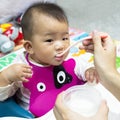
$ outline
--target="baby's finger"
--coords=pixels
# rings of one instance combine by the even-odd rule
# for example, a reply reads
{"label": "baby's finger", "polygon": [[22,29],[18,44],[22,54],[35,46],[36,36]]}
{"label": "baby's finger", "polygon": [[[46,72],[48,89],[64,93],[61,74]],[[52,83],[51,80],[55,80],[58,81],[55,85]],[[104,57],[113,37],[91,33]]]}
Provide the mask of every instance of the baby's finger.
{"label": "baby's finger", "polygon": [[26,76],[32,76],[30,75],[23,74],[19,73],[21,74],[17,75],[17,79],[14,81],[18,81],[27,82],[30,80],[26,79],[29,77]]}
{"label": "baby's finger", "polygon": [[24,67],[23,70],[23,72],[28,73],[32,73],[32,67]]}
{"label": "baby's finger", "polygon": [[22,77],[29,78],[33,77],[32,76],[32,74],[30,73],[23,73]]}
{"label": "baby's finger", "polygon": [[28,82],[29,80],[27,78],[23,77],[21,77],[21,81],[24,82]]}
{"label": "baby's finger", "polygon": [[89,81],[92,82],[96,79],[95,78],[92,72],[89,77]]}
{"label": "baby's finger", "polygon": [[89,78],[89,72],[87,70],[85,74],[85,78],[88,82]]}
{"label": "baby's finger", "polygon": [[23,68],[33,69],[32,68],[32,66],[25,64],[21,64]]}
{"label": "baby's finger", "polygon": [[100,79],[99,74],[98,76],[97,71],[95,77],[96,75],[96,83],[99,83]]}
{"label": "baby's finger", "polygon": [[32,74],[28,73],[23,73],[20,77],[20,79],[19,80],[24,82],[28,82],[29,80],[27,79],[32,77]]}
{"label": "baby's finger", "polygon": [[97,73],[94,68],[91,70],[87,71],[87,75],[86,73],[87,77],[87,81],[89,81],[89,82],[94,84],[98,83],[99,79],[99,76],[98,78]]}

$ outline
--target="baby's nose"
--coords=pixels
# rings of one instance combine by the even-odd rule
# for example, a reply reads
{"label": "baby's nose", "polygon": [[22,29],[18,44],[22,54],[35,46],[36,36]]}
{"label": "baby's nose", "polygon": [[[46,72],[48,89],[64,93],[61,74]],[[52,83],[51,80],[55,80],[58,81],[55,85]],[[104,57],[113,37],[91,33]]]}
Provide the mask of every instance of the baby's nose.
{"label": "baby's nose", "polygon": [[64,46],[63,42],[57,42],[55,45],[55,49],[58,50],[64,50]]}

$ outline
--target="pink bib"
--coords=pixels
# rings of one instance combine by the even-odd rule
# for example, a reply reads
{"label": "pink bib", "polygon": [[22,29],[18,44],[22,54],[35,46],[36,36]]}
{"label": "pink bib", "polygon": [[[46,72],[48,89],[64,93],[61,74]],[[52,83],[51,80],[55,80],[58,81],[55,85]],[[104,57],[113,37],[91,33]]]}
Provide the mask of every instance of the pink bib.
{"label": "pink bib", "polygon": [[29,82],[25,83],[23,83],[24,87],[28,88],[29,89],[31,94],[30,95],[30,103],[29,110],[37,117],[39,117],[45,114],[53,108],[54,106],[57,95],[61,92],[72,86],[80,84],[84,84],[85,82],[79,79],[78,78],[74,73],[75,63],[74,59],[70,59],[66,61],[63,62],[62,65],[58,66],[53,66],[43,67],[37,66],[31,63],[28,59],[28,55],[27,54],[26,58],[29,64],[30,65],[31,65],[33,70],[33,74],[32,78],[29,79]]}

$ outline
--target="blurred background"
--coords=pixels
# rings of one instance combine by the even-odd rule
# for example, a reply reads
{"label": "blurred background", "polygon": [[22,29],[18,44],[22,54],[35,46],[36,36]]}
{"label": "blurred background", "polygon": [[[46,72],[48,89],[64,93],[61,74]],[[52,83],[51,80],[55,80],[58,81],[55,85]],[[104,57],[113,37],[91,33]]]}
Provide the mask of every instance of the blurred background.
{"label": "blurred background", "polygon": [[70,27],[77,28],[84,31],[89,33],[94,30],[96,30],[106,32],[110,34],[112,38],[116,40],[120,40],[120,1],[118,0],[83,0],[56,0],[57,5],[58,4],[65,10],[69,20]]}

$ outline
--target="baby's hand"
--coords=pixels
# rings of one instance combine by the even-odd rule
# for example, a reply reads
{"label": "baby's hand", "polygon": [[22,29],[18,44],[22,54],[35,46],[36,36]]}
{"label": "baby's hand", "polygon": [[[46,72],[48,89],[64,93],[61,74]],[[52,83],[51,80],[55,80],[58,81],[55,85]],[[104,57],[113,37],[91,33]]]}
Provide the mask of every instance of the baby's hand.
{"label": "baby's hand", "polygon": [[99,77],[97,72],[94,67],[87,69],[87,71],[85,73],[85,77],[87,81],[93,83],[91,82],[95,82],[98,83],[99,81]]}
{"label": "baby's hand", "polygon": [[20,63],[17,64],[14,64],[9,67],[5,70],[7,77],[7,79],[10,83],[15,81],[19,81],[28,82],[28,79],[26,79],[32,77],[32,67],[28,65]]}

